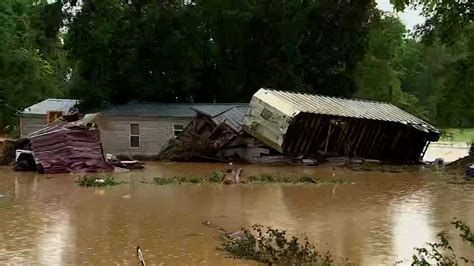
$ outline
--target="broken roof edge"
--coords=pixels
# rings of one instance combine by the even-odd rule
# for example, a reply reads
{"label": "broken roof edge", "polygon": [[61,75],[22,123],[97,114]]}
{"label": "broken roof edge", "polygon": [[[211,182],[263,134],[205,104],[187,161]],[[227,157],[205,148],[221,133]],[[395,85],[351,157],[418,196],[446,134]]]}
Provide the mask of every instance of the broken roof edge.
{"label": "broken roof edge", "polygon": [[[274,104],[278,107],[279,111],[289,116],[294,117],[301,113],[305,113],[325,115],[330,115],[342,117],[350,117],[378,121],[383,121],[420,126],[436,134],[441,134],[441,131],[428,122],[393,104],[386,102],[355,98],[349,98],[308,93],[304,92],[298,92],[279,90],[275,90],[267,88],[261,88],[253,95],[252,99],[256,98],[261,101],[266,101],[259,95],[264,95],[267,97],[271,97],[275,100],[283,102],[286,105],[291,106],[294,110],[285,112],[282,110],[283,104]],[[318,112],[310,110],[305,110],[299,106],[297,106],[288,99],[279,95],[275,95],[274,93],[281,93],[299,96],[322,98],[322,99],[329,100],[344,101],[360,103],[365,103],[373,105],[384,105],[391,108],[394,108],[411,121],[401,121],[393,119],[386,119],[371,117],[362,117],[347,115],[342,113],[338,114],[320,111]]]}

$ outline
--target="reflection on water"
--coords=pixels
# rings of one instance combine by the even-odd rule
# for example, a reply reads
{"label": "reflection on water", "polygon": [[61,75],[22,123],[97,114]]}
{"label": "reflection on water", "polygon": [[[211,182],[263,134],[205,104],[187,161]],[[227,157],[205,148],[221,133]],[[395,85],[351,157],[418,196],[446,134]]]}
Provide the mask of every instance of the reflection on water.
{"label": "reflection on water", "polygon": [[[398,260],[409,259],[415,246],[421,246],[428,241],[433,241],[437,232],[445,229],[454,237],[456,233],[449,223],[454,216],[474,225],[474,196],[472,185],[450,185],[439,175],[427,170],[406,174],[371,172],[356,172],[328,167],[277,167],[245,166],[244,174],[275,173],[282,175],[312,175],[322,177],[334,176],[355,181],[354,185],[321,186],[303,185],[281,185],[275,184],[230,186],[208,185],[157,186],[139,182],[159,176],[208,175],[217,168],[225,169],[226,165],[206,164],[171,164],[149,163],[145,171],[116,174],[119,178],[131,183],[109,188],[84,188],[74,185],[74,175],[42,176],[31,173],[16,173],[0,167],[0,212],[0,263],[74,264],[135,264],[135,245],[141,246],[148,263],[153,264],[178,262],[188,264],[233,264],[237,262],[224,257],[215,247],[219,245],[218,232],[202,225],[202,221],[209,220],[230,230],[257,223],[287,229],[289,234],[301,235],[305,232],[321,251],[328,250],[339,257],[363,264],[392,263]],[[465,256],[471,247],[453,237],[454,247]]]}

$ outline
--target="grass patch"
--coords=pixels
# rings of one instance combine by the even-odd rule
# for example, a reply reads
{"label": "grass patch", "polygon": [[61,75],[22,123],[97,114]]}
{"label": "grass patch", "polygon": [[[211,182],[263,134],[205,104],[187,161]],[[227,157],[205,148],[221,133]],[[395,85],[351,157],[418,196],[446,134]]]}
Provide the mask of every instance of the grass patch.
{"label": "grass patch", "polygon": [[447,129],[443,129],[443,132],[440,140],[442,141],[457,142],[471,142],[474,138],[474,128],[449,128]]}
{"label": "grass patch", "polygon": [[277,180],[282,180],[282,178],[274,175],[268,174],[262,174],[258,176],[251,176],[248,178],[248,182],[253,182],[270,183],[275,183],[279,181]]}
{"label": "grass patch", "polygon": [[75,182],[80,186],[89,187],[97,187],[114,186],[120,184],[120,182],[117,182],[114,177],[110,176],[94,176],[84,175],[77,178]]}
{"label": "grass patch", "polygon": [[[275,175],[269,174],[261,174],[263,175],[252,176],[248,177],[246,181],[241,182],[241,184],[263,183],[275,183],[298,184],[347,184],[352,182],[344,179],[336,178],[324,180],[320,180],[319,178],[309,176],[293,177],[283,177]],[[155,177],[153,183],[157,185],[173,185],[188,184],[219,183],[223,183],[226,176],[226,174],[216,169],[209,177],[190,176],[160,177]]]}
{"label": "grass patch", "polygon": [[195,175],[187,177],[183,176],[179,177],[178,176],[174,177],[158,177],[154,178],[154,184],[159,185],[164,185],[183,184],[187,183],[196,184],[206,183],[206,178],[199,177]]}
{"label": "grass patch", "polygon": [[250,176],[247,180],[248,183],[274,183],[297,184],[306,184],[325,185],[354,184],[349,180],[341,178],[334,178],[322,179],[315,177],[308,176],[294,177],[284,177],[273,175],[267,174],[263,174],[259,176]]}
{"label": "grass patch", "polygon": [[342,184],[350,184],[354,183],[352,182],[351,181],[340,178],[332,178],[330,179],[324,180],[318,183],[323,184],[335,184],[333,185]]}

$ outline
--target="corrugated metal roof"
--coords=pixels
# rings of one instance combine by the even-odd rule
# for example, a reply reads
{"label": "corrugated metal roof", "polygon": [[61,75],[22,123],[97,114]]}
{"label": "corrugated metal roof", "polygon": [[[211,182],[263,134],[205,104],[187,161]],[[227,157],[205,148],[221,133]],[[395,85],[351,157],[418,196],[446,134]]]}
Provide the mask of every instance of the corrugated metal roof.
{"label": "corrugated metal roof", "polygon": [[108,117],[194,117],[196,113],[195,110],[200,110],[210,116],[215,116],[239,104],[213,103],[132,103],[128,104],[113,106],[101,112],[102,115]]}
{"label": "corrugated metal roof", "polygon": [[249,108],[248,104],[244,104],[240,105],[228,106],[225,110],[220,110],[219,113],[215,107],[210,109],[206,107],[202,108],[203,107],[196,107],[192,109],[197,112],[211,117],[216,124],[220,124],[224,122],[226,123],[237,132],[241,132],[244,118]]}
{"label": "corrugated metal roof", "polygon": [[279,107],[281,103],[285,103],[291,106],[291,110],[298,112],[303,112],[346,117],[350,117],[366,119],[386,121],[397,122],[405,124],[412,124],[423,125],[431,130],[438,131],[432,125],[389,103],[355,99],[350,99],[292,92],[261,89],[253,96],[272,105],[272,101],[278,101]]}
{"label": "corrugated metal roof", "polygon": [[49,98],[24,109],[20,114],[42,115],[46,115],[49,111],[62,111],[66,113],[77,104],[80,102],[78,100],[70,99],[57,99]]}

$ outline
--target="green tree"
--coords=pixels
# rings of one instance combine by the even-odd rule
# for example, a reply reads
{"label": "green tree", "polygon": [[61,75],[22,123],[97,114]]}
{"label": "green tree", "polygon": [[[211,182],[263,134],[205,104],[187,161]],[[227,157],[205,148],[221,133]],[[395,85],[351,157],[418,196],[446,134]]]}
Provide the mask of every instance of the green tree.
{"label": "green tree", "polygon": [[58,62],[64,59],[64,55],[57,51],[60,45],[60,41],[57,34],[59,27],[58,21],[51,22],[50,10],[59,7],[49,4],[45,1],[14,0],[0,2],[0,50],[0,125],[3,130],[7,125],[11,130],[15,124],[15,111],[9,107],[21,109],[44,98],[61,94],[61,74],[64,70],[64,64]]}
{"label": "green tree", "polygon": [[397,10],[403,10],[409,6],[417,6],[422,8],[422,13],[427,19],[425,23],[418,28],[419,33],[434,39],[435,37],[440,38],[444,42],[449,43],[453,42],[463,33],[465,28],[472,24],[474,16],[474,1],[464,0],[391,0]]}
{"label": "green tree", "polygon": [[412,74],[417,72],[420,67],[421,56],[421,52],[416,41],[408,37],[408,33],[403,24],[398,18],[384,13],[379,20],[373,22],[370,31],[368,41],[368,47],[364,59],[359,65],[357,76],[358,89],[354,95],[360,98],[390,102],[416,115],[426,118],[427,113],[422,106],[420,106],[418,98],[413,94],[408,92],[417,91],[408,81]]}
{"label": "green tree", "polygon": [[335,2],[331,0],[254,1],[212,0],[197,0],[186,3],[182,1],[169,1],[135,0],[131,1],[111,0],[84,0],[78,12],[69,19],[66,46],[75,65],[69,85],[73,96],[82,98],[88,106],[98,106],[105,102],[117,103],[131,100],[148,101],[191,101],[210,102],[248,101],[251,95],[261,87],[348,96],[354,92],[356,67],[364,53],[369,22],[374,14],[374,4],[372,0]]}
{"label": "green tree", "polygon": [[442,83],[437,95],[436,107],[437,119],[442,125],[454,127],[470,127],[474,126],[474,103],[472,100],[474,96],[474,23],[464,31],[463,38],[460,38],[449,48],[452,59],[445,65]]}

